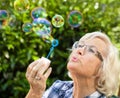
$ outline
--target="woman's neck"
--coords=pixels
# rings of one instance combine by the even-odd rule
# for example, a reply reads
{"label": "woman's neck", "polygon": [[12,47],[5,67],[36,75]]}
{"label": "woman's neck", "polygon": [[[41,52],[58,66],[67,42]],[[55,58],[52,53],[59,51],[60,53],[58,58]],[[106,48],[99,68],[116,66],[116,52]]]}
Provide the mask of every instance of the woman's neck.
{"label": "woman's neck", "polygon": [[87,96],[88,96],[96,91],[95,86],[95,84],[94,79],[91,78],[87,79],[89,78],[84,78],[76,77],[76,74],[75,77],[72,76],[74,82],[74,86],[73,93],[74,98],[83,98]]}

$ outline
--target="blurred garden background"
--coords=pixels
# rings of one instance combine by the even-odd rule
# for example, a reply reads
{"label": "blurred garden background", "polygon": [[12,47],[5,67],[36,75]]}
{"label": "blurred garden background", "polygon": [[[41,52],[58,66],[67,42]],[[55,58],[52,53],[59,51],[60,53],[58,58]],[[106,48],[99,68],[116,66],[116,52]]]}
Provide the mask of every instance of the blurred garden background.
{"label": "blurred garden background", "polygon": [[[53,39],[57,39],[59,41],[59,45],[56,47],[52,53],[49,58],[51,61],[51,65],[53,69],[52,73],[49,78],[47,82],[47,87],[49,87],[54,81],[58,79],[65,80],[70,80],[70,79],[67,75],[67,71],[66,67],[67,59],[69,55],[69,48],[71,48],[72,44],[82,36],[88,32],[99,31],[106,33],[110,38],[116,47],[118,47],[118,48],[120,52],[120,0],[0,0],[0,56],[0,98],[24,98],[29,89],[29,85],[25,77],[25,74],[27,66],[33,61],[43,56],[46,57],[49,51],[51,46],[51,42],[46,41],[37,34],[36,34],[34,28],[30,29],[32,25],[28,25],[27,27],[22,27],[26,23],[31,23],[33,22],[32,11],[36,8],[42,8],[46,11],[43,16],[37,16],[39,19],[39,17],[43,17],[47,19],[51,24],[51,32],[50,34]],[[79,18],[82,20],[79,26],[77,27],[72,26],[68,23],[71,22],[68,20],[69,14],[72,11],[79,11],[82,16]],[[52,24],[52,19],[56,14],[61,16],[64,18],[64,22],[63,26],[57,27]]]}

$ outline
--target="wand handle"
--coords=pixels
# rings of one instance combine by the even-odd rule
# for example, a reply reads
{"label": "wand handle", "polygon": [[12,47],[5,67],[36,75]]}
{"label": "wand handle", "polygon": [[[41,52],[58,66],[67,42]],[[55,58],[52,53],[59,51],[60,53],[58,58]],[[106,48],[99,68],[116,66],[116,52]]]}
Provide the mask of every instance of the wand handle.
{"label": "wand handle", "polygon": [[46,58],[50,58],[49,57],[53,51],[54,49],[54,47],[51,47],[49,52]]}

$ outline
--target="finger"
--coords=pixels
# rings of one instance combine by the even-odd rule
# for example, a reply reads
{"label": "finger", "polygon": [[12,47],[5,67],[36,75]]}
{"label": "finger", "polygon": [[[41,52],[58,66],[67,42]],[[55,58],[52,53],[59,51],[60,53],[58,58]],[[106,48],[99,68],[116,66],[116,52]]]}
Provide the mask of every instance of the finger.
{"label": "finger", "polygon": [[26,76],[26,77],[29,76],[30,73],[33,67],[39,63],[39,59],[33,62],[27,67]]}
{"label": "finger", "polygon": [[39,68],[38,75],[41,74],[42,74],[47,70],[50,65],[50,60],[46,59],[44,59],[40,62],[43,62],[43,66],[42,64],[41,68]]}
{"label": "finger", "polygon": [[[39,59],[37,64],[33,65],[30,65],[33,67],[29,69],[32,69],[28,71],[29,77],[32,77],[33,78],[37,75],[38,76],[43,74],[48,68],[48,67],[50,64],[50,60],[47,59],[47,58],[41,57],[43,58]],[[38,73],[38,75],[36,74]]]}
{"label": "finger", "polygon": [[39,68],[43,65],[43,62],[39,62],[36,64],[37,65],[33,67],[30,73],[30,77],[34,78],[38,72]]}
{"label": "finger", "polygon": [[39,61],[35,61],[33,62],[27,67],[26,76],[27,78],[29,76],[32,69],[38,62]]}
{"label": "finger", "polygon": [[51,66],[46,72],[44,75],[45,79],[46,81],[50,75],[52,71],[52,70]]}
{"label": "finger", "polygon": [[46,58],[42,57],[40,62],[38,63],[40,64],[36,64],[38,65],[34,67],[37,67],[38,70],[39,68],[38,75],[42,75],[48,68],[50,64],[50,60]]}

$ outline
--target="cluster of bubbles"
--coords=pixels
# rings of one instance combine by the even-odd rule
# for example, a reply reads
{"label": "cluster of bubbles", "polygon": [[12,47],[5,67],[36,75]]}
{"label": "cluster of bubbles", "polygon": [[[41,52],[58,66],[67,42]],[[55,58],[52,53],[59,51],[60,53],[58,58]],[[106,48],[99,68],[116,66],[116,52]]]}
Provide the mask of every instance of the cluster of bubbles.
{"label": "cluster of bubbles", "polygon": [[52,29],[52,24],[54,27],[55,27],[59,28],[63,26],[64,24],[64,18],[60,15],[55,15],[52,19],[52,23],[51,25],[51,22],[46,18],[47,16],[46,10],[45,9],[40,7],[38,7],[34,8],[31,12],[31,18],[33,19],[32,23],[30,23],[28,22],[23,24],[22,26],[22,30],[25,32],[29,32],[33,31],[34,32],[39,36],[45,41],[47,42],[51,42],[55,39],[51,36]]}
{"label": "cluster of bubbles", "polygon": [[[33,20],[33,22],[31,23],[27,22],[29,23],[24,23],[22,27],[22,30],[25,32],[29,32],[33,31],[34,32],[38,35],[43,39],[46,41],[46,38],[48,43],[49,41],[48,42],[48,38],[51,42],[52,40],[53,39],[51,35],[52,29],[52,25],[57,28],[59,28],[63,26],[64,24],[64,18],[60,15],[57,14],[53,16],[51,22],[48,20],[47,19],[47,14],[45,9],[41,7],[38,7],[34,8],[31,12],[31,17]],[[67,20],[69,25],[73,28],[76,28],[80,26],[82,22],[82,16],[80,12],[78,11],[71,11],[68,16]],[[15,10],[19,12],[23,12],[29,10],[30,6],[30,3],[34,1],[32,0],[33,1],[25,0],[15,0],[14,2],[14,6]]]}
{"label": "cluster of bubbles", "polygon": [[[47,18],[47,14],[44,8],[38,7],[34,8],[31,12],[31,17],[33,20],[33,22],[31,23],[24,23],[22,27],[24,32],[30,32],[32,30],[34,32],[46,41],[46,38],[48,43],[48,40],[53,41],[50,39],[53,39],[51,35],[52,29],[52,25],[57,28],[59,28],[63,26],[64,24],[64,18],[60,15],[57,14],[53,16],[51,22],[48,20],[47,20],[46,16]],[[68,22],[71,27],[75,28],[79,27],[82,23],[82,16],[80,12],[78,11],[71,11],[68,16]]]}
{"label": "cluster of bubbles", "polygon": [[7,11],[5,10],[0,10],[0,28],[2,28],[2,27],[7,25],[7,23],[9,15]]}

